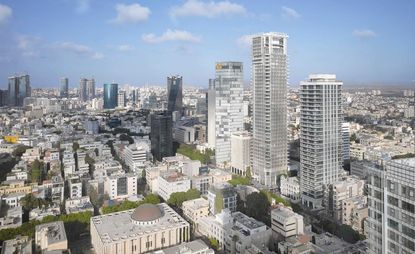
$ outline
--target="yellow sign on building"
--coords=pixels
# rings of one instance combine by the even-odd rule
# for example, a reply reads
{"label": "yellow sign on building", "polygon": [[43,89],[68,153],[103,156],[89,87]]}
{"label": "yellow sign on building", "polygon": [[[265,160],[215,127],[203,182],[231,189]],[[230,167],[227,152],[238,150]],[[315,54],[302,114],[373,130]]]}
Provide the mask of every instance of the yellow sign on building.
{"label": "yellow sign on building", "polygon": [[14,144],[17,143],[17,142],[19,138],[17,135],[7,135],[9,136],[4,136],[4,138],[5,142]]}

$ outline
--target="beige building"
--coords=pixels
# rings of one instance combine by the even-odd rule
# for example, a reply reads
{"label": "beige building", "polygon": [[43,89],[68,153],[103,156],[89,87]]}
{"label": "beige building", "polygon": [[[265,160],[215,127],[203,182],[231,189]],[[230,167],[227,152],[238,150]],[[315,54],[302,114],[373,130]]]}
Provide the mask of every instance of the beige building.
{"label": "beige building", "polygon": [[171,208],[165,202],[157,205],[148,204],[144,204],[135,209],[103,215],[97,216],[91,218],[91,242],[97,254],[111,254],[115,253],[132,254],[136,254],[159,250],[185,242],[190,239],[190,225]]}
{"label": "beige building", "polygon": [[184,216],[190,220],[193,224],[195,229],[197,229],[197,226],[200,218],[209,216],[209,203],[206,199],[202,198],[198,198],[196,199],[190,200],[183,202],[182,207],[183,212]]}
{"label": "beige building", "polygon": [[25,185],[24,180],[15,180],[11,181],[8,181],[7,184],[9,185],[1,186],[0,187],[0,195],[4,194],[19,193],[23,193],[27,194],[32,193],[33,186],[35,186],[38,184],[34,185]]}
{"label": "beige building", "polygon": [[63,221],[57,221],[55,222],[47,223],[36,226],[35,235],[35,239],[36,249],[41,251],[42,253],[46,251],[50,251],[67,250],[68,248],[68,243],[64,226]]}
{"label": "beige building", "polygon": [[342,202],[347,199],[355,197],[363,196],[365,181],[360,179],[355,176],[348,176],[343,179],[328,186],[328,187],[325,193],[325,197],[326,207],[327,213],[331,216],[336,220],[340,222],[342,221]]}
{"label": "beige building", "polygon": [[356,197],[347,199],[342,202],[342,223],[351,226],[355,230],[361,233],[364,233],[364,222],[368,215],[367,196],[360,196]]}
{"label": "beige building", "polygon": [[271,211],[271,224],[272,232],[274,239],[285,239],[292,236],[304,235],[304,224],[302,216],[292,211],[292,209],[281,205],[277,205],[279,206]]}

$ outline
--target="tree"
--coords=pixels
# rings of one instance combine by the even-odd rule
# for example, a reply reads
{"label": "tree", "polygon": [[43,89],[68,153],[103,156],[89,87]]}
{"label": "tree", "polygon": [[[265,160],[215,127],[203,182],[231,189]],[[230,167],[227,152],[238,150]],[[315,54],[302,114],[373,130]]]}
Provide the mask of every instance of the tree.
{"label": "tree", "polygon": [[127,141],[130,143],[128,144],[132,144],[134,143],[134,139],[127,134],[121,134],[120,136],[120,140],[123,141]]}
{"label": "tree", "polygon": [[73,150],[74,151],[76,152],[79,148],[80,147],[78,142],[74,141],[76,142],[73,142],[73,148],[72,146]]}
{"label": "tree", "polygon": [[24,154],[22,153],[25,153],[27,149],[31,148],[31,147],[23,145],[18,145],[12,153],[13,156],[16,157],[20,157]]}
{"label": "tree", "polygon": [[210,247],[216,251],[219,249],[219,244],[217,240],[215,238],[209,237],[208,240],[209,238]]}
{"label": "tree", "polygon": [[232,180],[227,181],[234,186],[241,185],[250,185],[250,179],[248,177],[244,177],[237,175],[232,175]]}
{"label": "tree", "polygon": [[30,171],[31,181],[33,183],[37,183],[41,182],[42,178],[41,180],[42,177],[41,177],[43,169],[43,162],[42,164],[39,160],[35,160],[31,165],[31,173]]}
{"label": "tree", "polygon": [[269,226],[269,215],[270,203],[267,196],[264,192],[255,192],[250,194],[249,194],[246,199],[246,215],[247,215],[265,223]]}
{"label": "tree", "polygon": [[183,202],[189,200],[195,199],[200,197],[200,193],[198,190],[194,189],[189,189],[188,191],[184,192],[176,192],[170,195],[170,197],[167,201],[168,204],[171,205],[181,208]]}

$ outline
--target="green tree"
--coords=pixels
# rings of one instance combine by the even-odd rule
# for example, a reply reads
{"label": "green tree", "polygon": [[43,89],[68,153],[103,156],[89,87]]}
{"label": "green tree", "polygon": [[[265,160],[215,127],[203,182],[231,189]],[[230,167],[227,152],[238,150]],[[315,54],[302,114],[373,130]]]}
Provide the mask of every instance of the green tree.
{"label": "green tree", "polygon": [[18,145],[12,153],[13,156],[16,157],[20,157],[24,154],[22,153],[25,153],[27,149],[31,148],[31,147],[23,145]]}
{"label": "green tree", "polygon": [[73,151],[77,151],[79,148],[80,147],[78,142],[74,141],[76,142],[73,142],[73,147],[72,145]]}
{"label": "green tree", "polygon": [[227,181],[234,186],[241,185],[250,185],[250,179],[248,177],[244,177],[237,175],[232,175],[232,180]]}
{"label": "green tree", "polygon": [[198,190],[194,189],[189,189],[188,191],[184,192],[176,192],[170,195],[170,197],[167,201],[168,204],[171,205],[181,208],[183,202],[189,200],[195,199],[200,197],[200,193]]}
{"label": "green tree", "polygon": [[218,241],[214,238],[210,237],[209,238],[210,247],[216,251],[219,249],[219,245]]}
{"label": "green tree", "polygon": [[43,163],[38,160],[35,160],[31,165],[31,172],[30,170],[31,182],[34,183],[39,183],[42,181]]}
{"label": "green tree", "polygon": [[120,136],[120,140],[123,141],[127,141],[130,143],[128,144],[132,144],[134,143],[134,139],[130,136],[127,134],[121,134]]}
{"label": "green tree", "polygon": [[255,192],[253,193],[252,193],[247,196],[246,205],[246,215],[247,215],[265,223],[269,226],[269,214],[270,204],[269,200],[267,196],[264,192]]}

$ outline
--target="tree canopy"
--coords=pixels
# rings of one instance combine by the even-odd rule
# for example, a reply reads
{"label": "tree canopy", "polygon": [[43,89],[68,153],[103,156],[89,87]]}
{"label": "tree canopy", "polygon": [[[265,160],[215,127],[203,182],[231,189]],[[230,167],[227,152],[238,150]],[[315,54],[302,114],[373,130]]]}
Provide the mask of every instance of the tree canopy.
{"label": "tree canopy", "polygon": [[184,192],[176,192],[170,195],[170,197],[167,201],[168,204],[171,205],[181,208],[183,202],[189,200],[195,199],[200,197],[200,193],[198,190],[194,189],[189,189],[188,191]]}
{"label": "tree canopy", "polygon": [[157,204],[161,202],[161,201],[158,195],[152,194],[148,194],[144,199],[144,200],[138,202],[130,201],[126,200],[116,205],[103,207],[102,210],[103,214],[105,214],[117,212],[126,210],[133,209],[143,204],[149,203],[152,204]]}
{"label": "tree canopy", "polygon": [[269,217],[270,204],[269,200],[267,196],[264,192],[256,192],[249,194],[246,199],[247,199],[246,204],[246,215],[247,215],[265,223],[265,224],[270,225],[270,215]]}

